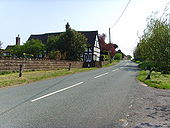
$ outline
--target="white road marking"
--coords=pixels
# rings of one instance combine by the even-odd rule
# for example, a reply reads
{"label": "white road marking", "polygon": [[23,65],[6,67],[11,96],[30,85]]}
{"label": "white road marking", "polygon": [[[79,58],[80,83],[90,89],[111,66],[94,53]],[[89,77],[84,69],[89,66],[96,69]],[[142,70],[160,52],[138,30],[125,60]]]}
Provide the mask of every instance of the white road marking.
{"label": "white road marking", "polygon": [[103,74],[93,77],[95,78],[95,79],[108,74],[108,72]]}
{"label": "white road marking", "polygon": [[111,71],[113,72],[118,70],[119,69],[115,69],[113,70]]}
{"label": "white road marking", "polygon": [[69,89],[77,86],[84,83],[85,82],[80,82],[78,83],[73,85],[62,89],[56,91],[45,95],[35,99],[31,100],[31,102],[34,102],[39,100],[50,96],[55,94]]}

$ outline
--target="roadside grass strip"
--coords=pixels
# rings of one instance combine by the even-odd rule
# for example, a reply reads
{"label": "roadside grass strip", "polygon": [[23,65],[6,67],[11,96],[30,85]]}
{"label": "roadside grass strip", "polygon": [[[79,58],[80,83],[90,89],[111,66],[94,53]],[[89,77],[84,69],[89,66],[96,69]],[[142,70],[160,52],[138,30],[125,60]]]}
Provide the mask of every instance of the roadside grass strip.
{"label": "roadside grass strip", "polygon": [[[53,70],[43,71],[45,70],[41,71],[25,71],[23,72],[23,76],[21,77],[19,77],[19,73],[15,72],[15,73],[6,72],[8,73],[0,73],[0,88],[5,87],[13,86],[18,85],[23,85],[34,82],[38,81],[43,80],[54,78],[67,75],[76,73],[88,71],[97,69],[99,69],[94,67],[92,68],[71,68],[70,72],[67,68],[63,69],[64,68],[60,69]],[[110,64],[107,64],[102,67],[107,67],[112,66],[118,64],[118,61],[114,61]]]}
{"label": "roadside grass strip", "polygon": [[153,87],[163,89],[170,89],[170,74],[162,74],[159,72],[152,72],[151,77],[151,79],[150,80],[146,80],[147,75],[149,71],[140,71],[137,77],[137,79],[151,87]]}
{"label": "roadside grass strip", "polygon": [[21,77],[19,77],[18,73],[13,73],[2,75],[0,75],[0,88],[5,87],[17,85],[27,84],[30,83],[42,80],[54,78],[67,75],[76,73],[81,72],[83,72],[93,70],[98,68],[72,68],[69,72],[68,69],[60,69],[45,71],[37,71],[23,72],[23,76]]}

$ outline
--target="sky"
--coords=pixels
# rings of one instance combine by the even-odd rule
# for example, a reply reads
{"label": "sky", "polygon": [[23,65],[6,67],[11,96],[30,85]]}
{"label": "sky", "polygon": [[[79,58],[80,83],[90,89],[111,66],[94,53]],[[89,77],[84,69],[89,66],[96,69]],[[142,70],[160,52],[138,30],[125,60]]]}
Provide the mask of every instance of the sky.
{"label": "sky", "polygon": [[120,19],[114,27],[112,27],[116,22],[120,16],[123,11],[129,0],[0,0],[0,41],[3,42],[2,48],[6,48],[7,45],[14,45],[16,36],[19,34],[21,39],[21,44],[27,41],[31,34],[40,34],[52,32],[61,32],[65,31],[65,26],[68,21],[71,27],[71,28],[80,31],[91,31],[98,30],[99,34],[105,33],[107,36],[106,42],[108,42],[109,32],[109,28],[111,28],[111,41],[119,46],[119,49],[127,55],[130,54],[131,56],[136,45],[137,45],[138,39],[137,33],[141,36],[143,31],[146,27],[147,22],[146,20],[153,12],[158,11],[161,16],[166,5],[170,0],[131,0],[127,8]]}

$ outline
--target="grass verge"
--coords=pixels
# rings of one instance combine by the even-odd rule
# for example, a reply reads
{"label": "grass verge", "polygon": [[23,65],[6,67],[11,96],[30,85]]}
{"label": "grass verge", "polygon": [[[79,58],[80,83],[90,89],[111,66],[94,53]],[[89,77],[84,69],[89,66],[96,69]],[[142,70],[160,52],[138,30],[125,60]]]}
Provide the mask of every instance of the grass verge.
{"label": "grass verge", "polygon": [[[23,76],[21,77],[19,77],[19,73],[17,72],[8,72],[6,73],[7,72],[0,73],[0,88],[5,87],[16,85],[26,84],[42,80],[53,78],[61,76],[63,76],[76,73],[81,72],[83,72],[93,70],[98,68],[71,68],[71,69],[69,72],[68,69],[60,69],[45,71],[29,71],[23,72]],[[114,61],[110,64],[107,64],[102,67],[108,67],[114,65],[118,63],[118,61]]]}
{"label": "grass verge", "polygon": [[159,72],[152,72],[151,77],[151,79],[150,80],[146,80],[146,77],[149,71],[140,71],[138,77],[137,75],[138,81],[139,79],[142,83],[143,82],[149,86],[152,87],[163,89],[170,89],[170,74],[162,74]]}
{"label": "grass verge", "polygon": [[53,78],[61,76],[64,76],[69,74],[73,74],[75,73],[87,71],[97,69],[95,68],[72,68],[69,72],[68,69],[61,69],[45,71],[37,71],[23,72],[23,76],[21,77],[20,78],[18,73],[9,73],[11,74],[0,75],[0,88],[10,86],[23,84],[27,84],[33,82],[41,80],[50,79],[48,78]]}
{"label": "grass verge", "polygon": [[111,63],[109,63],[105,65],[103,65],[103,67],[107,67],[115,65],[119,63],[119,60],[112,60]]}

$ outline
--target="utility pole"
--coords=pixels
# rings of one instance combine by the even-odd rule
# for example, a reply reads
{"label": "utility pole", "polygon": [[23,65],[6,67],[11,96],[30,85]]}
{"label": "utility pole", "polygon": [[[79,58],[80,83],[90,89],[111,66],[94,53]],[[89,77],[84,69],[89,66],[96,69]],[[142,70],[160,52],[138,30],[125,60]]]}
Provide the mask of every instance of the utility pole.
{"label": "utility pole", "polygon": [[110,27],[109,30],[109,43],[111,43],[111,38]]}

